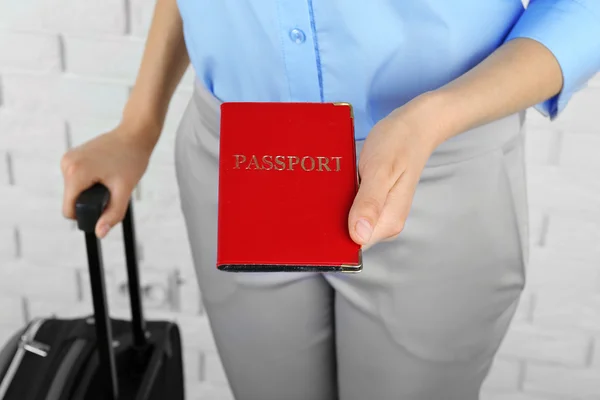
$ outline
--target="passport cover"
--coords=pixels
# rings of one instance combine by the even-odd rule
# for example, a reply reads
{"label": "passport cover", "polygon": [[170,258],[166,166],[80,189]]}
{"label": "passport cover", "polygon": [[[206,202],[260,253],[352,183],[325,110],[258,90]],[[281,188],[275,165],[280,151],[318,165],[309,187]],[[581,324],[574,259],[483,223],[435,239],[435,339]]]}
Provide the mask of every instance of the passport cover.
{"label": "passport cover", "polygon": [[352,106],[347,103],[280,103],[226,102],[221,105],[218,210],[217,268],[224,271],[243,272],[290,271],[324,271],[357,272],[362,270],[361,246],[352,241],[348,231],[348,214],[358,189],[353,116]]}

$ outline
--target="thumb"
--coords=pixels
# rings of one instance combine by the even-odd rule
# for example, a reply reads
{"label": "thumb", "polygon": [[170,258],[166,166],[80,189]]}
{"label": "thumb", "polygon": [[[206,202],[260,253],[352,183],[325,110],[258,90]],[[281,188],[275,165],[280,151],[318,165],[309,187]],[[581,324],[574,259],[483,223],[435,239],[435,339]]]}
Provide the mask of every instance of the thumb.
{"label": "thumb", "polygon": [[110,199],[107,207],[98,221],[96,228],[96,234],[98,238],[104,238],[113,227],[123,220],[129,203],[130,195],[127,191],[119,188],[109,188],[110,192]]}
{"label": "thumb", "polygon": [[349,229],[351,237],[357,244],[366,245],[371,239],[373,232],[385,205],[388,193],[392,185],[386,177],[376,173],[367,173],[362,176],[360,187],[355,198],[349,214]]}

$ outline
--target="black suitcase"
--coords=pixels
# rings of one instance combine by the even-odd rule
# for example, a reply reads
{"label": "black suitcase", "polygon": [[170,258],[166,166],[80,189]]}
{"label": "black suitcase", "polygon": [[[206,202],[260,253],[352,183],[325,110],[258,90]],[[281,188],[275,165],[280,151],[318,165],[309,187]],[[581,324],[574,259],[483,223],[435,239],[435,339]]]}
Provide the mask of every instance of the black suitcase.
{"label": "black suitcase", "polygon": [[104,186],[97,184],[81,194],[76,205],[78,226],[85,234],[94,311],[94,316],[77,319],[35,319],[11,338],[0,352],[0,400],[122,400],[126,399],[145,400],[183,400],[185,395],[181,339],[178,325],[167,321],[145,321],[141,302],[132,210],[130,202],[123,224],[123,231],[132,317],[130,321],[111,319],[108,312],[100,243],[93,230],[109,199],[109,192]]}

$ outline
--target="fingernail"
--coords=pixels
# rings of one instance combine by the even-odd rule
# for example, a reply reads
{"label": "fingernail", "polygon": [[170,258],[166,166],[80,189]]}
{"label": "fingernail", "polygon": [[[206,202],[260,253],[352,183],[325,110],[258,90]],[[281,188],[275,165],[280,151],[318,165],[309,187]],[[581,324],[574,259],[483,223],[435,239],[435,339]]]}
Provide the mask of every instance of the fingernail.
{"label": "fingernail", "polygon": [[110,228],[110,227],[108,224],[104,223],[99,228],[99,237],[104,237],[109,232]]}
{"label": "fingernail", "polygon": [[373,232],[371,225],[368,221],[364,219],[360,219],[356,224],[356,225],[355,229],[358,236],[363,242],[363,243],[367,243],[370,239]]}

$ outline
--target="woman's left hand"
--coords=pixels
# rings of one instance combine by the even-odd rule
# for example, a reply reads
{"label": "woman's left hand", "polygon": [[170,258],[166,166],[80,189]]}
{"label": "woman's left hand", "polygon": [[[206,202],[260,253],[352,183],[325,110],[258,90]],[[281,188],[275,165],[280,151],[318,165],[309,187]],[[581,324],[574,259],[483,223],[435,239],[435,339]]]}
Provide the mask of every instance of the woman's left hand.
{"label": "woman's left hand", "polygon": [[430,116],[424,111],[428,108],[427,100],[418,99],[396,110],[376,124],[367,137],[359,157],[358,168],[360,179],[360,186],[349,215],[349,227],[351,238],[365,249],[380,241],[393,239],[403,230],[422,171],[427,161],[437,144],[435,128]]}
{"label": "woman's left hand", "polygon": [[349,229],[352,239],[366,248],[380,241],[394,238],[402,231],[410,209],[417,184],[426,162],[437,145],[457,134],[512,114],[549,99],[559,93],[563,85],[563,77],[559,63],[551,51],[537,41],[525,38],[517,38],[506,43],[497,49],[482,62],[465,74],[440,88],[417,97],[398,109],[375,125],[365,141],[359,161],[360,187],[349,215]]}

